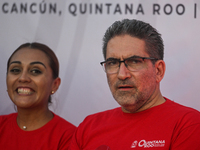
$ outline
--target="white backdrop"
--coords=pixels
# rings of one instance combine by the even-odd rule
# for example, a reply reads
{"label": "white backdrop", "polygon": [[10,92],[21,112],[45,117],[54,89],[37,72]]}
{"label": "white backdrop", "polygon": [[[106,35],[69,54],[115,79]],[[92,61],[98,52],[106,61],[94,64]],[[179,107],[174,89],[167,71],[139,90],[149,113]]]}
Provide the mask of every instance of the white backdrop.
{"label": "white backdrop", "polygon": [[142,20],[148,22],[158,30],[162,35],[165,46],[165,50],[164,59],[166,63],[166,73],[164,78],[161,82],[161,90],[163,95],[177,102],[194,108],[200,111],[200,91],[200,82],[199,78],[200,74],[200,1],[198,0],[132,0],[75,0],[31,0],[27,1],[23,0],[0,0],[0,58],[0,93],[1,97],[0,102],[0,115],[15,112],[14,107],[6,92],[6,66],[7,60],[11,53],[21,44],[27,42],[40,42],[46,44],[55,51],[60,63],[60,76],[62,81],[59,89],[53,98],[53,104],[50,108],[57,114],[74,124],[78,125],[87,115],[119,106],[113,98],[107,84],[106,75],[98,62],[103,61],[102,48],[102,38],[106,30],[114,21],[126,18],[133,18]]}

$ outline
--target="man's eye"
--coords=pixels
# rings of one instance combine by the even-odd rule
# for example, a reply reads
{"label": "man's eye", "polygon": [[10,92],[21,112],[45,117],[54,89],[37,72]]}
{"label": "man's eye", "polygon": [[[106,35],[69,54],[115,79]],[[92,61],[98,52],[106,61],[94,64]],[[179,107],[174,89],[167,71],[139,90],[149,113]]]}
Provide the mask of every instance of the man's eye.
{"label": "man's eye", "polygon": [[112,60],[114,61],[109,61],[105,64],[108,66],[114,66],[118,65],[118,61],[116,61]]}
{"label": "man's eye", "polygon": [[135,64],[142,63],[144,61],[142,59],[136,58],[131,58],[127,60],[127,64]]}

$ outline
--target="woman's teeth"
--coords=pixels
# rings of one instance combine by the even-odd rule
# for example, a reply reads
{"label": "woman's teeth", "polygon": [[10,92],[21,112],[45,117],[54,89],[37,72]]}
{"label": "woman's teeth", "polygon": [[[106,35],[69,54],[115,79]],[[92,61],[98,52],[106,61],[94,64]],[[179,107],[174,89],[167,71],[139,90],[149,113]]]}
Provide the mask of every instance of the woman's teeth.
{"label": "woman's teeth", "polygon": [[27,88],[18,88],[17,92],[20,94],[32,94],[32,93],[31,89]]}

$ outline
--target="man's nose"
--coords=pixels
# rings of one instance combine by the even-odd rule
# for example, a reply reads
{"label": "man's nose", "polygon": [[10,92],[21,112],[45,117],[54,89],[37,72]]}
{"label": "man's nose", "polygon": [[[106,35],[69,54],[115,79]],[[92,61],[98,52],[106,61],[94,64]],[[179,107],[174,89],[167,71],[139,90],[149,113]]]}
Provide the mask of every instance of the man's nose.
{"label": "man's nose", "polygon": [[131,77],[131,74],[126,65],[124,62],[121,62],[120,67],[119,65],[118,77],[119,79],[124,80]]}

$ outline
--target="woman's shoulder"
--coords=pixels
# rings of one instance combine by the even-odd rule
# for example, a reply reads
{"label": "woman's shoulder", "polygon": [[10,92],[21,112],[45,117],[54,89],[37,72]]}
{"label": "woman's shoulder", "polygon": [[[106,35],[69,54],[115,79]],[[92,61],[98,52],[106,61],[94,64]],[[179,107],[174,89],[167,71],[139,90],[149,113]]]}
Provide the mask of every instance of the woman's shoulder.
{"label": "woman's shoulder", "polygon": [[0,115],[0,122],[4,122],[13,118],[17,116],[17,113],[10,113],[12,114],[8,114]]}
{"label": "woman's shoulder", "polygon": [[65,119],[54,113],[53,112],[54,116],[54,117],[51,122],[53,124],[56,126],[60,127],[60,128],[64,127],[66,129],[76,129],[76,126],[71,123]]}
{"label": "woman's shoulder", "polygon": [[14,121],[15,122],[16,121],[17,113],[13,113],[11,114],[1,115],[0,118],[0,125],[1,123],[0,130],[1,130],[5,128],[13,127],[12,126]]}

